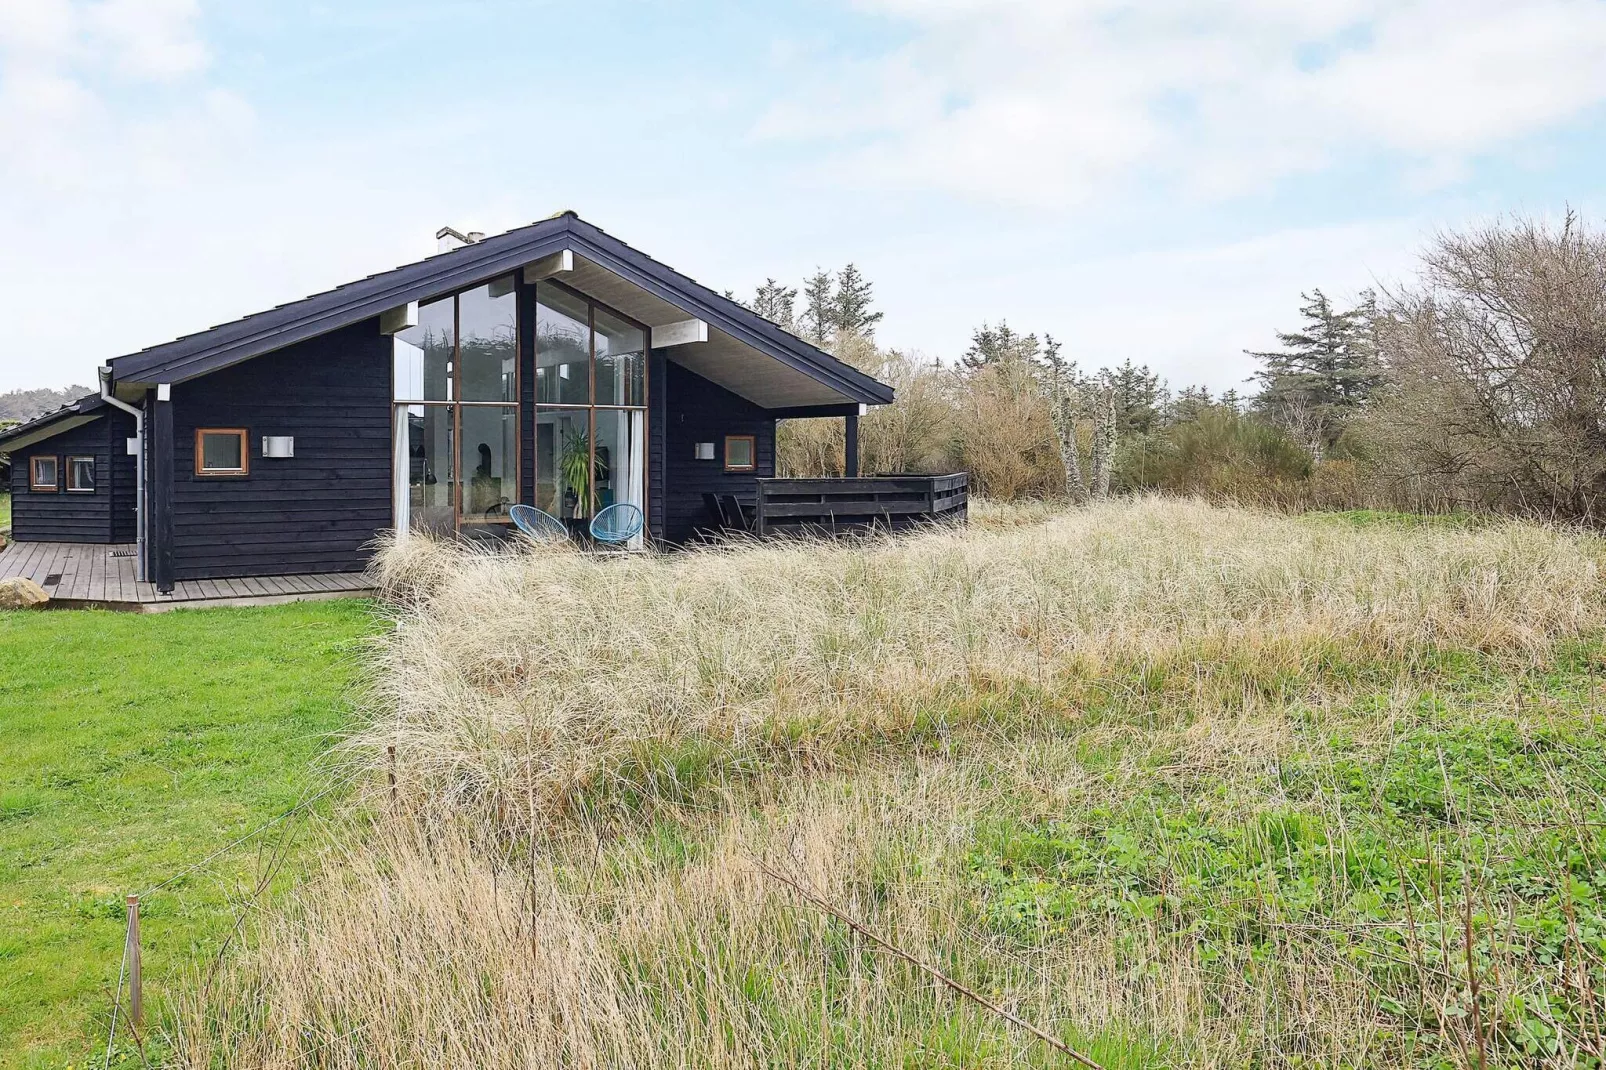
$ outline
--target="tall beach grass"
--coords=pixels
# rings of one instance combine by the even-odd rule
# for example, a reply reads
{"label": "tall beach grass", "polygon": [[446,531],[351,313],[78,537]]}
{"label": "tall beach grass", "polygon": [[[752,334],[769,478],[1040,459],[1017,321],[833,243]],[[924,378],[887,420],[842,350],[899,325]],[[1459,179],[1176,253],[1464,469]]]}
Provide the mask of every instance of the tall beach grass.
{"label": "tall beach grass", "polygon": [[709,753],[737,768],[745,762],[827,766],[841,750],[911,739],[964,717],[1059,715],[1090,700],[1087,688],[1133,667],[1196,700],[1215,687],[1219,702],[1242,699],[1244,672],[1264,679],[1324,658],[1359,663],[1436,647],[1529,652],[1600,627],[1605,616],[1598,554],[1590,541],[1517,521],[1479,528],[1358,526],[1156,498],[1101,505],[1017,524],[1018,511],[983,506],[974,526],[891,540],[740,544],[665,556],[608,557],[538,548],[512,554],[414,538],[389,548],[379,561],[382,583],[401,600],[397,630],[380,657],[370,725],[353,743],[359,754],[376,762],[394,745],[407,784],[436,804],[498,813],[504,821],[538,823],[622,776],[634,786],[662,754]]}
{"label": "tall beach grass", "polygon": [[969,528],[861,542],[727,545],[673,555],[597,556],[535,548],[496,552],[415,538],[387,549],[378,566],[397,624],[376,650],[368,716],[343,753],[372,768],[372,791],[303,888],[258,915],[247,948],[184,1002],[173,1021],[175,1060],[184,1067],[991,1067],[1064,1065],[1042,1046],[821,914],[754,864],[783,871],[907,950],[1110,1067],[1598,1066],[1606,975],[1606,748],[1598,637],[1606,622],[1599,548],[1591,538],[1524,523],[1395,525],[1384,518],[1288,517],[1153,498],[1074,511],[980,505]]}

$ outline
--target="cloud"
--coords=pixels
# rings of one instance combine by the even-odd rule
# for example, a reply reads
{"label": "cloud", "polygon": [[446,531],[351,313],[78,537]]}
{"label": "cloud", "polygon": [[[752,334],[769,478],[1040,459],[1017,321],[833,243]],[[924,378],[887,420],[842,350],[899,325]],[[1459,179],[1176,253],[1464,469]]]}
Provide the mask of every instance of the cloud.
{"label": "cloud", "polygon": [[[122,150],[138,147],[121,121],[119,98],[140,86],[175,82],[204,69],[208,57],[197,31],[198,8],[193,0],[0,0],[0,141],[7,149],[0,157],[0,177],[18,184],[11,192],[19,197],[23,184],[77,184],[113,162]],[[194,112],[189,101],[181,101],[175,111]]]}
{"label": "cloud", "polygon": [[121,72],[131,77],[167,80],[194,73],[204,68],[209,58],[196,26],[199,13],[197,0],[101,0],[82,9],[85,30],[99,53],[110,56]]}
{"label": "cloud", "polygon": [[935,189],[1034,205],[1078,202],[1138,177],[1208,195],[1234,195],[1263,189],[1282,178],[1380,154],[1403,175],[1453,177],[1476,155],[1575,118],[1606,101],[1606,5],[1596,0],[1316,0],[1294,4],[1270,0],[1147,0],[1143,4],[1099,0],[859,0],[858,8],[902,31],[902,42],[872,58],[839,63],[827,55],[799,62],[815,72],[771,106],[754,130],[762,138],[807,142],[824,150],[838,176],[857,176],[876,185]]}
{"label": "cloud", "polygon": [[1270,227],[1255,233],[1213,240],[1178,241],[1137,251],[1109,250],[1079,256],[1074,243],[1063,243],[1058,257],[1047,251],[1060,244],[1050,237],[1020,255],[995,258],[979,273],[971,256],[944,256],[945,236],[882,254],[876,289],[889,311],[879,333],[887,342],[954,359],[971,331],[982,321],[1003,318],[1020,330],[1052,333],[1066,344],[1066,355],[1091,368],[1118,364],[1127,358],[1150,367],[1177,386],[1198,383],[1216,390],[1240,389],[1257,367],[1243,350],[1276,348],[1275,330],[1297,327],[1301,291],[1320,286],[1337,302],[1353,301],[1365,288],[1396,283],[1414,270],[1416,252],[1433,229],[1420,219],[1404,217],[1301,227]]}

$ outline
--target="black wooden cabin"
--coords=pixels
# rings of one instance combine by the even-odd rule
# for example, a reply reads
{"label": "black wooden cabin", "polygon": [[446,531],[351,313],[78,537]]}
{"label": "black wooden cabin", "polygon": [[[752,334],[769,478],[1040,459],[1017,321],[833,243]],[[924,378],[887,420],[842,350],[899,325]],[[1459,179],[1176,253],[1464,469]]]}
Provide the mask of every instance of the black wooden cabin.
{"label": "black wooden cabin", "polygon": [[775,430],[779,418],[834,417],[847,420],[851,475],[856,464],[856,423],[866,407],[892,401],[889,387],[580,219],[568,212],[501,235],[472,241],[443,230],[447,250],[422,261],[108,362],[99,394],[0,435],[0,449],[13,459],[13,533],[16,540],[137,542],[143,577],[168,591],[175,581],[349,571],[362,568],[376,535],[393,528],[482,536],[506,533],[511,503],[533,503],[579,528],[594,511],[619,501],[642,506],[650,540],[677,544],[720,524],[719,502],[756,517],[762,480],[774,476]]}

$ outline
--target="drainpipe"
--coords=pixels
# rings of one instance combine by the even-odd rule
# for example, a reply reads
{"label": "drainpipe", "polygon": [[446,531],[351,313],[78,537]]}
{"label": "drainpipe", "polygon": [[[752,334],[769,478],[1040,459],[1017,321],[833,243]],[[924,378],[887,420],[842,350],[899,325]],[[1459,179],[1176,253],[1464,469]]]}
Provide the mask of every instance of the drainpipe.
{"label": "drainpipe", "polygon": [[108,366],[101,366],[98,370],[101,390],[100,395],[105,402],[133,416],[135,421],[135,438],[138,444],[136,455],[136,535],[137,539],[136,570],[138,581],[146,582],[145,546],[146,542],[145,522],[146,504],[145,469],[144,411],[120,400],[112,393],[111,380],[112,369]]}

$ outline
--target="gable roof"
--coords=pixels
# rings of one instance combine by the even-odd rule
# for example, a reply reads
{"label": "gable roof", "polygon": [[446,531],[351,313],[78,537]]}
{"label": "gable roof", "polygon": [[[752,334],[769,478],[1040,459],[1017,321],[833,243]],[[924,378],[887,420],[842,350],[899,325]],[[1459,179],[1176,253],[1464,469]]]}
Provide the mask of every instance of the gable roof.
{"label": "gable roof", "polygon": [[107,406],[104,399],[98,393],[87,395],[62,407],[0,432],[0,453],[23,448],[99,418]]}
{"label": "gable roof", "polygon": [[405,303],[442,296],[498,277],[544,257],[567,249],[770,357],[830,388],[848,402],[883,405],[893,400],[893,389],[790,333],[730,299],[677,272],[567,211],[554,217],[213,328],[112,360],[113,379],[119,383],[151,385],[184,381],[371,318]]}

